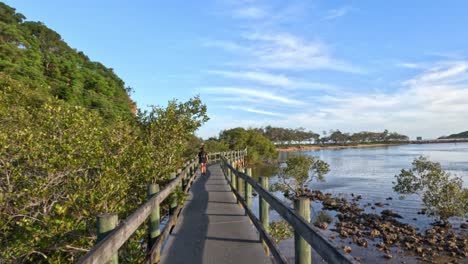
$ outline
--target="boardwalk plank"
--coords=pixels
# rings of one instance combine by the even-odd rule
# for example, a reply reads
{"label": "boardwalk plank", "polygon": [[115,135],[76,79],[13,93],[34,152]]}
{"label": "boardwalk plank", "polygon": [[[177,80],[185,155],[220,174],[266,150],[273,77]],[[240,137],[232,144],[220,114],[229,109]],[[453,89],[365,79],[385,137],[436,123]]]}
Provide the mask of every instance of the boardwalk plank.
{"label": "boardwalk plank", "polygon": [[272,263],[271,258],[266,255],[259,240],[258,234],[241,207],[237,204],[236,200],[231,192],[219,166],[216,164],[209,167],[207,175],[201,177],[194,183],[178,222],[164,247],[160,263],[176,264],[189,263],[193,264],[244,263],[259,263]]}

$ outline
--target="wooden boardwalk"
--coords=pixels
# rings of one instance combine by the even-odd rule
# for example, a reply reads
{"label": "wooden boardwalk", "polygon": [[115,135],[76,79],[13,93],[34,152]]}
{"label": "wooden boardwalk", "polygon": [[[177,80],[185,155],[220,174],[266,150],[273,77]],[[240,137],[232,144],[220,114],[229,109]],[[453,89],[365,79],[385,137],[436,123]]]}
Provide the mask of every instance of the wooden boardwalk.
{"label": "wooden boardwalk", "polygon": [[260,264],[265,263],[272,263],[271,258],[266,255],[259,240],[259,235],[242,208],[238,205],[234,196],[230,189],[221,169],[217,163],[208,167],[207,176],[200,176],[193,185],[177,224],[164,247],[161,259],[161,263],[173,264],[192,263],[190,264],[208,263],[212,264],[225,263],[245,264],[252,263]]}

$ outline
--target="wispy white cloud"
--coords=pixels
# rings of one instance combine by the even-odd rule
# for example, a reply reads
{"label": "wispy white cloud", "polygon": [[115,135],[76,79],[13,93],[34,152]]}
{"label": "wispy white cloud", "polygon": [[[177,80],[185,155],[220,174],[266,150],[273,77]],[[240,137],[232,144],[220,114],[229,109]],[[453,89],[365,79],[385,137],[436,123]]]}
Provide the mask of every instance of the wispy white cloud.
{"label": "wispy white cloud", "polygon": [[413,137],[420,136],[428,138],[434,138],[446,134],[458,132],[468,129],[467,121],[468,117],[468,61],[446,61],[434,63],[413,77],[403,82],[399,89],[387,92],[334,94],[318,97],[316,104],[308,104],[304,106],[305,111],[290,113],[282,118],[272,118],[263,120],[243,119],[243,126],[261,126],[270,125],[288,127],[296,127],[300,126],[317,131],[327,130],[331,128],[340,128],[351,132],[355,131],[370,130],[377,131],[385,128],[407,134]]}
{"label": "wispy white cloud", "polygon": [[404,84],[416,86],[421,85],[434,85],[434,84],[446,81],[451,82],[459,80],[460,77],[464,78],[464,75],[468,73],[468,62],[464,61],[458,61],[456,62],[446,62],[440,63],[428,69],[421,74],[411,79],[404,82]]}
{"label": "wispy white cloud", "polygon": [[348,13],[349,13],[350,9],[349,7],[341,7],[337,9],[332,9],[328,11],[326,16],[323,17],[323,20],[331,20],[336,19],[345,15]]}
{"label": "wispy white cloud", "polygon": [[278,103],[295,106],[300,106],[305,104],[304,102],[288,97],[284,95],[275,94],[269,91],[264,90],[256,88],[249,88],[227,87],[209,87],[207,88],[203,88],[202,91],[207,94],[224,95],[229,95],[235,98],[246,97],[252,99],[269,100]]}
{"label": "wispy white cloud", "polygon": [[248,71],[238,71],[240,72],[228,71],[210,70],[206,72],[226,77],[236,79],[253,81],[262,84],[272,86],[291,86],[294,82],[289,78],[284,75],[280,74],[272,74],[264,72]]}
{"label": "wispy white cloud", "polygon": [[396,63],[397,68],[398,67],[412,69],[423,69],[427,67],[427,65],[423,63],[405,62],[398,62],[400,63]]}
{"label": "wispy white cloud", "polygon": [[318,90],[333,93],[340,91],[341,89],[340,87],[333,85],[324,83],[314,82],[289,77],[284,74],[274,74],[266,72],[252,71],[230,71],[212,70],[208,70],[207,73],[218,75],[220,76],[237,80],[251,81],[257,83],[261,85],[277,87],[282,87],[287,89]]}
{"label": "wispy white cloud", "polygon": [[275,69],[324,69],[349,72],[357,73],[363,70],[349,63],[332,57],[325,44],[318,42],[309,42],[304,40],[297,36],[287,33],[280,33],[268,34],[256,33],[254,34],[248,34],[244,37],[251,41],[255,41],[255,47],[252,52],[257,62],[253,64],[259,67]]}
{"label": "wispy white cloud", "polygon": [[[427,137],[435,137],[440,136],[448,130],[455,132],[461,130],[460,126],[468,121],[468,79],[467,62],[438,63],[430,69],[404,82],[402,87],[397,91],[386,93],[360,94],[337,96],[326,96],[321,99],[325,106],[308,113],[301,113],[291,116],[288,121],[282,121],[283,125],[299,123],[307,127],[313,127],[317,124],[323,123],[330,127],[344,127],[350,130],[363,130],[387,128],[414,136],[419,135]],[[441,67],[442,63],[446,67]]]}
{"label": "wispy white cloud", "polygon": [[262,9],[258,7],[250,6],[246,7],[244,7],[234,10],[233,13],[234,16],[239,18],[256,19],[261,19],[267,16],[268,14],[267,12]]}
{"label": "wispy white cloud", "polygon": [[328,47],[324,43],[307,41],[298,36],[288,33],[247,33],[242,36],[244,40],[244,44],[222,41],[216,41],[209,43],[210,46],[220,48],[230,52],[238,52],[238,55],[242,57],[242,63],[239,63],[240,66],[268,69],[291,70],[330,70],[354,73],[363,73],[363,69],[348,62],[335,58],[331,55]]}
{"label": "wispy white cloud", "polygon": [[283,114],[262,110],[250,107],[236,106],[227,106],[226,108],[233,110],[239,110],[247,112],[259,114],[271,116],[281,117],[285,117],[287,115]]}

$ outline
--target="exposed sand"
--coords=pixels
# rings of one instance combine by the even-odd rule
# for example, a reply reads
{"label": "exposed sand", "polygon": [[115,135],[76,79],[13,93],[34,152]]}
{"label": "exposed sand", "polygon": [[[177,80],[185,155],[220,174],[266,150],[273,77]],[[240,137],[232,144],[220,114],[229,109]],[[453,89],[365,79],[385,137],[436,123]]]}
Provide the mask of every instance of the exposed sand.
{"label": "exposed sand", "polygon": [[331,146],[323,145],[304,145],[298,146],[278,147],[277,149],[278,151],[283,152],[306,151],[312,150],[331,149],[335,149],[356,148],[363,148],[376,147],[393,146],[402,145],[405,143],[401,143],[397,144],[396,143],[392,144],[368,144],[346,145],[329,145]]}

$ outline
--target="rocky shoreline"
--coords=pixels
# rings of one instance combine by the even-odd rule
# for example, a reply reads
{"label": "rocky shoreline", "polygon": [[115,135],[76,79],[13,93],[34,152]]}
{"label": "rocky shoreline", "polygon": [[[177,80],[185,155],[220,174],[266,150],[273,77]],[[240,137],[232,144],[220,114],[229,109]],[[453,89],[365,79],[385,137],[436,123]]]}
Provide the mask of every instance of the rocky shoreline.
{"label": "rocky shoreline", "polygon": [[[360,195],[356,196],[352,194],[350,201],[346,198],[334,197],[329,193],[324,194],[320,191],[315,191],[307,190],[307,195],[312,201],[321,203],[324,210],[335,211],[337,220],[334,227],[330,227],[330,223],[318,220],[313,224],[322,229],[332,231],[330,237],[333,239],[350,240],[351,243],[363,248],[373,247],[381,252],[381,257],[387,259],[392,259],[395,254],[402,254],[416,256],[421,260],[430,262],[438,258],[444,258],[444,262],[455,263],[461,263],[467,260],[468,254],[468,237],[465,231],[468,226],[466,222],[461,224],[459,233],[450,226],[444,226],[436,223],[424,232],[419,232],[418,228],[406,223],[403,223],[398,220],[401,216],[388,209],[384,210],[379,214],[371,213],[365,213],[365,207],[383,207],[387,205],[383,203],[367,203],[361,208],[357,202],[362,199]],[[348,252],[351,252],[351,247],[343,244],[343,249]],[[357,261],[361,258],[356,256]]]}

